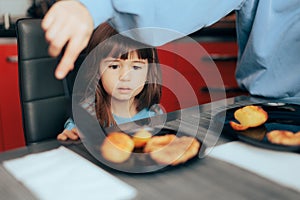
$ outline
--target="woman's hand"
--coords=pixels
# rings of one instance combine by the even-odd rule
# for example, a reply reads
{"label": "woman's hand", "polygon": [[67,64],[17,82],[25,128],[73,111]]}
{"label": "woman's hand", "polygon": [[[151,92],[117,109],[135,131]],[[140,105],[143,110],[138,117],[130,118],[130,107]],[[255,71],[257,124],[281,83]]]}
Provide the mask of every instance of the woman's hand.
{"label": "woman's hand", "polygon": [[71,129],[73,130],[68,130],[66,129],[61,133],[57,136],[57,140],[64,141],[69,140],[67,139],[74,140],[78,140],[79,138],[78,129],[76,128]]}
{"label": "woman's hand", "polygon": [[74,64],[81,51],[86,47],[91,36],[94,28],[93,21],[92,17],[89,12],[84,5],[77,1],[59,1],[54,4],[47,13],[42,22],[42,27],[45,32],[46,39],[49,43],[49,47],[48,51],[51,56],[58,56],[66,44],[66,48],[62,58],[56,69],[55,74],[56,78],[63,79],[67,74],[70,71],[74,68]]}

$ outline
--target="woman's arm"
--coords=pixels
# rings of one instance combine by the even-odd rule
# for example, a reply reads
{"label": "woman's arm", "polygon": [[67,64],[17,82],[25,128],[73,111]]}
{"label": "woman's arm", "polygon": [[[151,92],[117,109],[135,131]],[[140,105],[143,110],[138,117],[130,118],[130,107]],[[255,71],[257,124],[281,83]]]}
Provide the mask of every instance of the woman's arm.
{"label": "woman's arm", "polygon": [[[120,32],[127,31],[131,29],[151,27],[158,28],[151,34],[145,34],[141,29],[127,34],[132,38],[151,45],[156,46],[161,45],[175,39],[177,35],[169,35],[169,37],[165,37],[165,32],[158,30],[161,29],[167,29],[172,30],[181,34],[186,35],[196,31],[203,27],[211,25],[232,11],[238,9],[245,0],[165,0],[106,0],[102,1],[84,0],[79,0],[84,4],[91,14],[94,20],[95,25],[98,25],[108,18],[110,23]],[[104,10],[105,7],[108,10]]]}
{"label": "woman's arm", "polygon": [[[45,31],[46,38],[49,42],[49,51],[50,55],[55,56],[59,55],[64,46],[67,45],[64,54],[55,72],[55,76],[59,79],[64,78],[69,71],[73,69],[75,60],[83,49],[87,46],[89,40],[92,34],[94,27],[105,21],[109,21],[119,32],[130,30],[136,28],[155,27],[150,30],[140,29],[133,32],[128,32],[123,34],[145,43],[156,46],[161,45],[182,36],[193,32],[205,26],[210,25],[235,9],[239,8],[245,0],[154,0],[83,0],[79,1],[75,0],[70,0],[66,1],[58,1],[52,6],[42,21],[42,26]],[[165,31],[160,30],[167,29],[180,33],[174,35],[170,34],[166,36]]]}

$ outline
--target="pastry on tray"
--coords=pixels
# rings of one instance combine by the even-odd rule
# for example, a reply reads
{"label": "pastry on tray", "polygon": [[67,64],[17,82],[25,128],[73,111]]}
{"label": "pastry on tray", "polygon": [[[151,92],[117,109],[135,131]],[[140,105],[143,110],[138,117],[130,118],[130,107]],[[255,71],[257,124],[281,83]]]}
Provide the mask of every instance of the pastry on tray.
{"label": "pastry on tray", "polygon": [[252,105],[250,105],[239,109],[234,112],[234,116],[235,118],[239,123],[234,122],[236,121],[231,121],[229,122],[231,126],[234,130],[241,131],[248,129],[248,128],[257,127],[263,124],[267,121],[268,117],[268,116],[267,112],[262,109],[261,107]]}
{"label": "pastry on tray", "polygon": [[155,136],[150,139],[147,143],[144,149],[144,152],[149,153],[152,159],[158,163],[160,164],[169,165],[175,165],[186,162],[187,161],[197,155],[199,151],[200,147],[200,143],[195,138],[186,136],[180,137],[176,137],[175,135],[171,134],[166,134],[168,135],[160,136]]}
{"label": "pastry on tray", "polygon": [[130,156],[134,148],[134,142],[132,138],[126,134],[121,132],[113,132],[108,135],[101,146],[101,152],[103,157],[107,160],[116,163],[121,163],[127,160]]}
{"label": "pastry on tray", "polygon": [[200,142],[196,139],[192,137],[188,136],[177,137],[175,134],[168,134],[160,136],[152,136],[152,134],[146,130],[141,129],[135,133],[132,137],[122,132],[113,132],[109,134],[105,139],[100,148],[101,153],[104,159],[114,163],[122,163],[128,160],[133,152],[139,152],[141,149],[143,153],[149,153],[150,158],[159,164],[168,165],[177,165],[181,163],[184,163],[197,155],[200,149]]}
{"label": "pastry on tray", "polygon": [[300,145],[300,131],[296,133],[290,132],[292,131],[282,130],[274,130],[267,133],[267,137],[270,142],[275,144],[288,145]]}
{"label": "pastry on tray", "polygon": [[152,135],[150,132],[144,129],[142,129],[138,131],[133,135],[133,139],[135,146],[135,148],[141,148],[145,146],[147,142],[151,139]]}

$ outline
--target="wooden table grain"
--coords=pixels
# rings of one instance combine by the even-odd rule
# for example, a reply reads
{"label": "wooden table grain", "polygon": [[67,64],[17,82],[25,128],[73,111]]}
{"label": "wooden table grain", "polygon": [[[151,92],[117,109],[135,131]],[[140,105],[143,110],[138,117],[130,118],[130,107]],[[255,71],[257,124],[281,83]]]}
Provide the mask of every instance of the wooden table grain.
{"label": "wooden table grain", "polygon": [[[196,159],[188,163],[157,172],[141,174],[129,174],[111,169],[105,166],[97,160],[87,151],[82,143],[78,142],[70,142],[60,143],[57,141],[47,141],[24,148],[5,152],[0,154],[0,162],[19,157],[27,154],[44,151],[56,148],[61,145],[63,145],[84,157],[123,181],[134,187],[138,192],[136,199],[146,200],[161,199],[208,199],[215,200],[222,199],[238,200],[245,199],[250,200],[254,199],[289,200],[299,199],[300,193],[259,176],[253,173],[222,161],[210,157],[206,157],[202,159]],[[0,199],[34,199],[34,196],[22,185],[6,172],[2,165],[0,168]],[[227,107],[246,105],[258,101],[265,101],[254,98],[242,97],[227,99]],[[207,104],[196,108],[201,110],[201,113],[207,113],[201,116],[209,120],[211,111],[210,109],[211,105]],[[176,126],[176,123],[181,123],[176,117],[177,113],[173,113],[166,125],[172,126]],[[183,123],[187,130],[193,128],[193,118],[188,125],[188,120]],[[216,145],[231,141],[227,138],[221,137]],[[191,116],[193,107],[185,113]],[[224,107],[220,107],[216,110],[224,110]],[[205,129],[204,123],[202,129]]]}

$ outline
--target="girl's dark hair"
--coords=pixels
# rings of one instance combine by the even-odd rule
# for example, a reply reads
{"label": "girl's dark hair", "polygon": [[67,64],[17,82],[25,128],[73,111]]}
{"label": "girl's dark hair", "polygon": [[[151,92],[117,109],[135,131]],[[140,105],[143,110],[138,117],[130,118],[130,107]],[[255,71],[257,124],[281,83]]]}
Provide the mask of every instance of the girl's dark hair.
{"label": "girl's dark hair", "polygon": [[[123,59],[128,59],[128,58],[132,52],[136,52],[139,59],[145,59],[148,61],[148,65],[147,82],[142,90],[135,98],[136,108],[138,112],[145,108],[149,109],[155,104],[159,104],[161,97],[161,72],[156,48],[141,43],[117,33],[108,23],[103,23],[97,27],[92,36],[87,48],[87,52],[96,51],[97,59],[99,64],[104,58],[111,57]],[[113,117],[110,107],[110,97],[103,88],[101,80],[97,79],[95,106],[96,114],[98,120],[102,126],[106,126],[115,125],[116,123]],[[100,74],[100,71],[97,72]]]}

